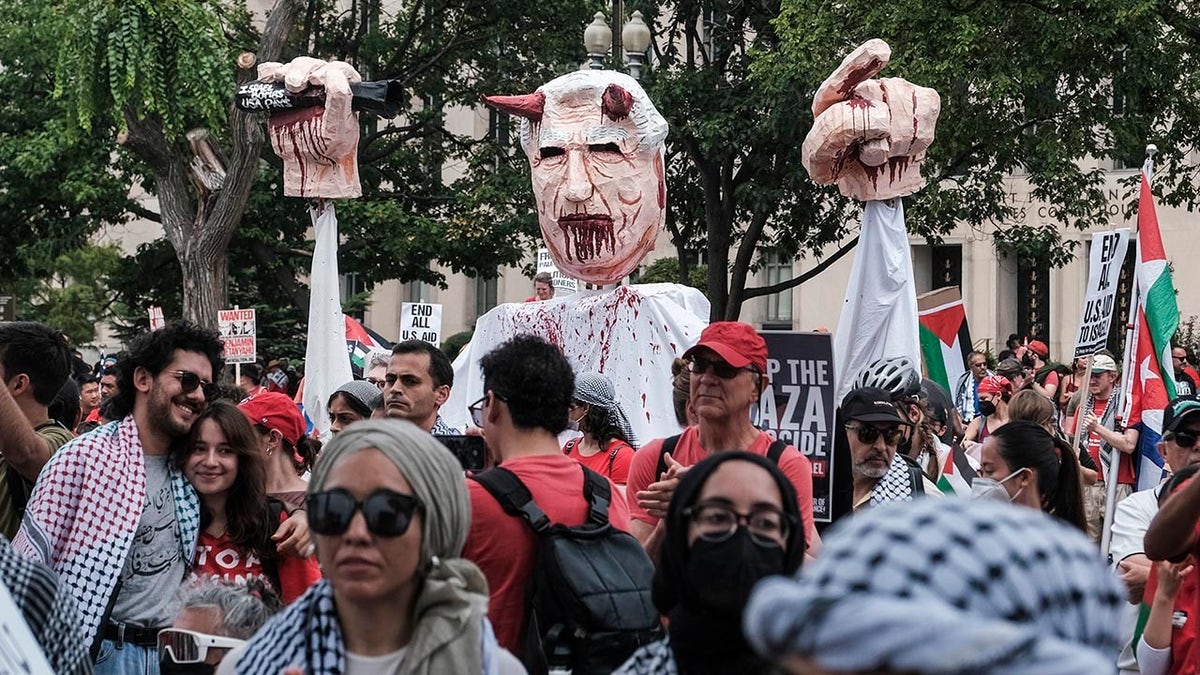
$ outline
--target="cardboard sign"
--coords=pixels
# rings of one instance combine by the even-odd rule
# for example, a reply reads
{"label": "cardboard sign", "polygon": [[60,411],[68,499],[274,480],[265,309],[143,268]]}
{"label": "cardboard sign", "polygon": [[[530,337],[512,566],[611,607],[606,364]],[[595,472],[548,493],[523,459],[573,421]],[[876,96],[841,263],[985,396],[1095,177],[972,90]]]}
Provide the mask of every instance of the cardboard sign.
{"label": "cardboard sign", "polygon": [[21,611],[16,605],[6,586],[0,582],[0,675],[52,675],[53,671],[42,650],[24,619]]}
{"label": "cardboard sign", "polygon": [[557,294],[561,292],[563,294],[571,294],[577,292],[578,288],[578,281],[563,274],[557,269],[547,248],[538,248],[537,273],[548,272],[552,275],[552,282]]}
{"label": "cardboard sign", "polygon": [[442,304],[412,303],[404,302],[402,306],[400,333],[400,340],[420,339],[438,346],[441,340],[442,318]]}
{"label": "cardboard sign", "polygon": [[155,331],[164,328],[166,324],[162,308],[159,306],[151,306],[148,310],[150,329],[151,331]]}
{"label": "cardboard sign", "polygon": [[1128,245],[1130,232],[1126,227],[1115,231],[1094,233],[1090,250],[1088,283],[1074,350],[1074,358],[1090,356],[1105,348],[1112,319],[1119,280]]}
{"label": "cardboard sign", "polygon": [[767,374],[770,384],[760,399],[759,406],[751,411],[757,425],[775,437],[786,441],[810,459],[813,472],[813,513],[815,522],[830,522],[832,513],[831,495],[835,414],[836,408],[834,367],[832,337],[827,333],[761,331],[768,349]]}
{"label": "cardboard sign", "polygon": [[257,360],[256,349],[256,317],[254,309],[231,309],[218,311],[218,327],[224,346],[224,357],[227,364],[253,363]]}

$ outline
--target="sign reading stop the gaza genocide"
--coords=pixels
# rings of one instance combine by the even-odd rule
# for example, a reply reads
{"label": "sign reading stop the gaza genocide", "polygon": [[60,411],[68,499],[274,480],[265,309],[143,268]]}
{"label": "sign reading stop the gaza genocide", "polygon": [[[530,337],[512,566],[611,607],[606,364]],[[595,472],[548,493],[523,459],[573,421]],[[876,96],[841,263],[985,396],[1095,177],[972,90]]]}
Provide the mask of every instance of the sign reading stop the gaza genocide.
{"label": "sign reading stop the gaza genocide", "polygon": [[400,332],[400,340],[419,339],[436,345],[440,344],[442,323],[442,304],[404,302],[402,306]]}
{"label": "sign reading stop the gaza genocide", "polygon": [[218,327],[224,346],[224,357],[227,364],[253,363],[257,360],[256,347],[256,317],[254,309],[230,309],[218,311]]}

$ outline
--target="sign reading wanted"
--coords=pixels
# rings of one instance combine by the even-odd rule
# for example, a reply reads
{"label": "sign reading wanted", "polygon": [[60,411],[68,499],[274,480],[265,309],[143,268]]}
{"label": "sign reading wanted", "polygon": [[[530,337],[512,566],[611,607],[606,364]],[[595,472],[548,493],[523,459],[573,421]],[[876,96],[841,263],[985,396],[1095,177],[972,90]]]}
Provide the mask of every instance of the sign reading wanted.
{"label": "sign reading wanted", "polygon": [[232,309],[218,311],[218,327],[224,346],[224,357],[227,364],[253,363],[257,360],[256,347],[256,317],[254,309]]}
{"label": "sign reading wanted", "polygon": [[776,438],[784,440],[808,457],[812,464],[814,521],[830,523],[832,512],[831,495],[835,413],[836,408],[832,337],[829,333],[781,332],[761,331],[768,349],[767,372],[769,386],[752,412],[759,427]]}
{"label": "sign reading wanted", "polygon": [[1109,232],[1096,233],[1093,237],[1089,259],[1089,274],[1083,309],[1075,343],[1074,358],[1086,357],[1095,354],[1105,347],[1112,319],[1119,279],[1128,244],[1130,232],[1126,227]]}
{"label": "sign reading wanted", "polygon": [[442,322],[442,304],[412,303],[404,302],[402,306],[400,332],[400,340],[419,339],[436,345],[440,345]]}

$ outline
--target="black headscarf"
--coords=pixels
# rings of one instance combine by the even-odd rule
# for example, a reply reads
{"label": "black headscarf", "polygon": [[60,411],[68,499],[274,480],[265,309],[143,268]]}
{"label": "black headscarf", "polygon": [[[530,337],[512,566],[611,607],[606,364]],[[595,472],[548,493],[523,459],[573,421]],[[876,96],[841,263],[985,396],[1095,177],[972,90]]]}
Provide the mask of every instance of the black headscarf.
{"label": "black headscarf", "polygon": [[760,455],[742,451],[718,452],[691,467],[680,481],[669,505],[665,523],[666,532],[652,589],[652,598],[659,612],[668,618],[671,644],[680,672],[685,674],[739,672],[744,673],[765,672],[771,667],[751,650],[742,633],[740,612],[730,615],[705,608],[688,599],[697,597],[686,588],[687,570],[690,547],[687,540],[690,520],[683,512],[695,504],[707,480],[721,464],[730,461],[745,461],[761,467],[771,475],[780,491],[783,512],[787,515],[791,526],[785,548],[783,575],[791,575],[800,567],[805,549],[805,535],[797,501],[797,493],[786,475],[770,460]]}

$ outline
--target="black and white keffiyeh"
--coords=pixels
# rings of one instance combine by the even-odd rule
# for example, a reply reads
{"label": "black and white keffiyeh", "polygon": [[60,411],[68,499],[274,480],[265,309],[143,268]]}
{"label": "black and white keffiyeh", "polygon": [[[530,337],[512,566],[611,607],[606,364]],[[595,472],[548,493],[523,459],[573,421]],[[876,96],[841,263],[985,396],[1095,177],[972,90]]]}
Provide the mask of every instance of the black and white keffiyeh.
{"label": "black and white keffiyeh", "polygon": [[631,425],[621,405],[616,399],[616,390],[611,380],[603,374],[592,372],[585,372],[577,375],[575,385],[574,398],[589,405],[600,407],[606,411],[613,422],[623,433],[627,442],[636,449],[639,445]]}
{"label": "black and white keffiyeh", "polygon": [[7,539],[0,535],[0,582],[6,587],[22,614],[32,634],[38,642],[55,673],[70,675],[90,674],[92,670],[88,647],[91,640],[84,630],[74,599],[51,570],[19,555],[11,546]]}
{"label": "black and white keffiyeh", "polygon": [[913,502],[913,491],[907,463],[900,454],[896,453],[893,458],[887,472],[872,489],[869,502],[872,507],[892,502]]}
{"label": "black and white keffiyeh", "polygon": [[1121,641],[1118,623],[1124,592],[1091,542],[1078,531],[1034,509],[1007,504],[962,500],[917,500],[913,503],[884,506],[854,515],[835,528],[823,545],[822,555],[792,580],[776,576],[758,584],[744,615],[744,633],[758,652],[770,658],[798,655],[811,659],[820,667],[837,671],[1067,675],[1112,672]]}

